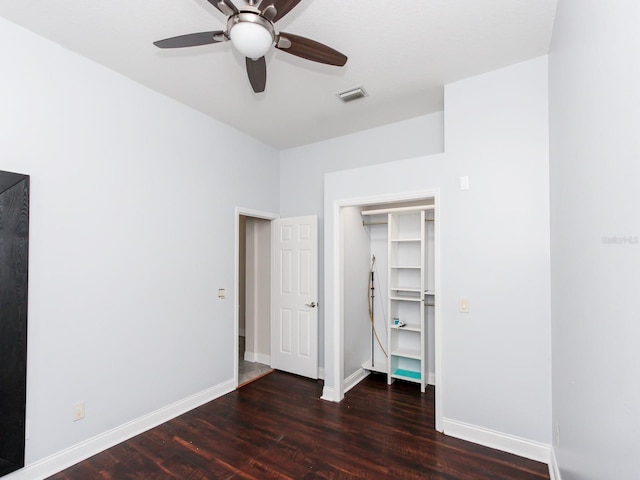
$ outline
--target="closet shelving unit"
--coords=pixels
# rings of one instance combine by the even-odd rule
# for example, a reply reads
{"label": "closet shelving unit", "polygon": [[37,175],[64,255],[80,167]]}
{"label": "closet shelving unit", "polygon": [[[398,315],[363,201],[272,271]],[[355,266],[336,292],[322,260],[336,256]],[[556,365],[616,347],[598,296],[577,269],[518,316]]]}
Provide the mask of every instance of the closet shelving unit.
{"label": "closet shelving unit", "polygon": [[426,288],[426,246],[425,221],[434,219],[427,217],[429,211],[433,211],[433,205],[423,205],[414,207],[403,207],[363,212],[363,214],[372,215],[386,213],[388,226],[388,341],[387,377],[389,385],[396,379],[417,383],[424,393],[428,380],[427,353],[427,331],[425,317],[425,309],[434,305],[435,293]]}

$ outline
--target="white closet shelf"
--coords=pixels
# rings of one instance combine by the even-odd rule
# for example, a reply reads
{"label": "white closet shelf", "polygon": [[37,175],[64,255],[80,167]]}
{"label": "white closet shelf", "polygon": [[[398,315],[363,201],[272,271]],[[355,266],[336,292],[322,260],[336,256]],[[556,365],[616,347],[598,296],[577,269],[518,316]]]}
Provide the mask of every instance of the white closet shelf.
{"label": "white closet shelf", "polygon": [[401,301],[415,302],[419,302],[423,300],[422,298],[416,297],[415,297],[414,297],[392,296],[394,297],[389,297],[390,300]]}
{"label": "white closet shelf", "polygon": [[404,243],[408,243],[413,242],[418,243],[422,241],[420,238],[399,238],[395,239],[391,239],[390,241],[393,242]]}
{"label": "white closet shelf", "polygon": [[414,359],[418,360],[422,359],[420,350],[415,350],[403,348],[399,348],[391,352],[391,356]]}
{"label": "white closet shelf", "polygon": [[401,327],[394,326],[391,321],[388,330],[389,357],[388,362],[388,384],[392,383],[393,379],[400,379],[420,384],[421,392],[425,392],[427,363],[425,311],[424,301],[427,296],[428,287],[425,281],[426,274],[427,238],[425,234],[426,222],[425,210],[431,210],[432,205],[427,208],[401,208],[388,212],[388,294],[389,316],[403,321],[405,325]]}
{"label": "white closet shelf", "polygon": [[420,325],[417,325],[407,324],[401,327],[393,325],[390,327],[393,329],[404,331],[415,332],[421,332],[421,328]]}
{"label": "white closet shelf", "polygon": [[412,382],[421,383],[421,375],[419,371],[415,371],[403,369],[395,369],[391,375],[392,378],[399,379]]}
{"label": "white closet shelf", "polygon": [[371,361],[368,361],[362,364],[362,368],[369,371],[386,374],[388,371],[387,364],[386,360],[382,362],[377,362],[373,366]]}

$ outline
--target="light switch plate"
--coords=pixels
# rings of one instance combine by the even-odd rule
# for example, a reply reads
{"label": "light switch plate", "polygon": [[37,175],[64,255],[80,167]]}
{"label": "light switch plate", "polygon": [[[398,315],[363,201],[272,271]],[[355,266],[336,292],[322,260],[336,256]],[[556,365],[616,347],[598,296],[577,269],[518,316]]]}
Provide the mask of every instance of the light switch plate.
{"label": "light switch plate", "polygon": [[459,300],[459,311],[462,313],[469,313],[469,299],[465,297],[461,297]]}
{"label": "light switch plate", "polygon": [[221,299],[225,299],[226,297],[226,290],[225,288],[222,288],[218,289],[218,297]]}

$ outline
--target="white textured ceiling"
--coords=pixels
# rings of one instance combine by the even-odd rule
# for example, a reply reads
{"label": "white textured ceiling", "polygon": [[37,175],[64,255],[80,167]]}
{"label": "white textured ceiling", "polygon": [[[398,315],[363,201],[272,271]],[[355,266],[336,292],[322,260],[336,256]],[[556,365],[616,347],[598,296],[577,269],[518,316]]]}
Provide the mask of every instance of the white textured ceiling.
{"label": "white textured ceiling", "polygon": [[[443,85],[458,80],[548,53],[557,0],[304,0],[290,13],[276,24],[276,30],[301,35],[326,44],[348,56],[348,64],[342,68],[313,63],[274,49],[267,56],[267,85],[264,94],[253,93],[246,75],[244,59],[227,43],[172,50],[159,50],[151,42],[164,38],[194,32],[225,29],[226,18],[205,0],[1,0],[0,7],[1,16],[61,45],[280,149],[309,143],[437,111],[443,110]],[[344,105],[334,96],[337,92],[362,84],[371,96]],[[244,0],[233,0],[237,6],[244,5]]]}

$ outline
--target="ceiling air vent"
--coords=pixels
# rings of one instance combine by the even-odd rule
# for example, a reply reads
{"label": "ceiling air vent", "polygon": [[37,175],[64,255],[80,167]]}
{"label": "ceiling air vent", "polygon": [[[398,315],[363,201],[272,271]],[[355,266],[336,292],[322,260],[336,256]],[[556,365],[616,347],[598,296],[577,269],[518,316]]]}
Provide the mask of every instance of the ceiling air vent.
{"label": "ceiling air vent", "polygon": [[359,86],[339,93],[338,92],[337,97],[345,103],[362,98],[369,95],[362,86]]}

